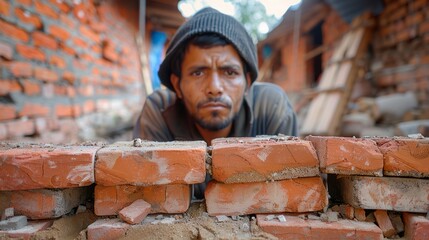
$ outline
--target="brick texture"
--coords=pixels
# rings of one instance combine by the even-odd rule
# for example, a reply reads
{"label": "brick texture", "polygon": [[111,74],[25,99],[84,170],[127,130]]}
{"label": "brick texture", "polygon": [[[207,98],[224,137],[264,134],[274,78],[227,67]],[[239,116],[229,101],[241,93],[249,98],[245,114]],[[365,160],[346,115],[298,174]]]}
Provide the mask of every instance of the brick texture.
{"label": "brick texture", "polygon": [[425,216],[411,213],[403,213],[403,217],[405,226],[405,235],[406,239],[421,240],[429,239],[429,219],[425,218]]}
{"label": "brick texture", "polygon": [[135,201],[130,205],[122,209],[119,213],[120,218],[125,222],[126,222],[130,224],[136,224],[141,223],[146,216],[150,213],[151,209],[151,205],[145,201],[141,199],[139,199]]}
{"label": "brick texture", "polygon": [[43,188],[66,188],[91,185],[94,181],[94,164],[95,154],[99,147],[87,146],[66,146],[20,145],[19,147],[9,146],[3,147],[0,156],[2,160],[2,166],[0,169],[0,190],[25,190]]}
{"label": "brick texture", "polygon": [[376,210],[374,213],[375,218],[378,225],[382,231],[384,236],[387,237],[391,237],[395,235],[396,233],[396,232],[389,217],[386,210]]}
{"label": "brick texture", "polygon": [[26,239],[31,239],[34,234],[38,232],[46,229],[53,225],[53,221],[51,220],[44,220],[42,221],[36,221],[28,222],[28,225],[23,228],[16,230],[4,231],[0,231],[0,235],[4,234],[11,238],[23,239],[28,240]]}
{"label": "brick texture", "polygon": [[122,209],[137,200],[142,199],[151,205],[151,213],[184,213],[189,207],[191,194],[189,185],[164,185],[141,187],[128,185],[112,186],[107,187],[98,185],[96,185],[94,195],[95,199],[94,206],[94,211],[96,215],[101,216],[116,215]]}
{"label": "brick texture", "polygon": [[100,219],[88,226],[87,231],[87,239],[90,240],[99,240],[118,239],[124,236],[127,230],[131,225],[125,223],[120,221],[119,219]]}
{"label": "brick texture", "polygon": [[251,182],[260,182],[270,180],[281,180],[300,177],[310,177],[319,175],[319,163],[315,151],[310,142],[296,139],[287,140],[275,137],[271,138],[232,138],[216,139],[212,141],[213,150],[212,151],[212,168],[213,178],[220,182],[228,183]]}
{"label": "brick texture", "polygon": [[240,183],[226,184],[213,181],[209,182],[205,194],[207,209],[209,215],[226,215],[230,216],[237,215],[261,213],[296,212],[300,212],[317,211],[323,209],[327,204],[327,192],[320,177],[312,177],[310,178],[299,178],[295,179],[270,182],[254,183]]}
{"label": "brick texture", "polygon": [[120,142],[103,148],[98,152],[95,172],[97,184],[108,186],[127,184],[145,186],[163,184],[192,184],[204,182],[205,178],[205,162],[206,146],[205,142],[198,141],[192,142],[143,142],[141,147],[134,147],[132,142]]}

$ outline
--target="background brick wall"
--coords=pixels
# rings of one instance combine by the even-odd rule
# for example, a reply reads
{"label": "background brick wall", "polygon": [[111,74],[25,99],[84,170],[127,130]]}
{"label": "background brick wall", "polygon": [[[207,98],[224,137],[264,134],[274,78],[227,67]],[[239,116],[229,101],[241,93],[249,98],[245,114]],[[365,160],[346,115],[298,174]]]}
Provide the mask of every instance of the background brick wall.
{"label": "background brick wall", "polygon": [[28,135],[46,142],[72,142],[77,140],[94,139],[108,135],[112,129],[124,128],[131,125],[136,114],[141,107],[144,94],[140,69],[140,63],[135,38],[138,31],[138,1],[96,1],[18,0],[14,1],[0,0],[0,140],[9,139],[18,139]]}

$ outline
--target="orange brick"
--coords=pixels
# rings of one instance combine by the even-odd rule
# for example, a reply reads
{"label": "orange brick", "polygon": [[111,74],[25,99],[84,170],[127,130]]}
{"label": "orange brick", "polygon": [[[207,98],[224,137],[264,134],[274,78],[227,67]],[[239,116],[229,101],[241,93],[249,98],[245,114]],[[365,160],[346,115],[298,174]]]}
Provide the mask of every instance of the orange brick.
{"label": "orange brick", "polygon": [[386,210],[376,210],[374,213],[375,218],[378,225],[382,231],[384,236],[387,237],[391,237],[395,235],[396,233],[396,232],[389,217]]}
{"label": "orange brick", "polygon": [[31,239],[32,236],[38,232],[46,229],[53,225],[53,221],[51,220],[46,220],[42,221],[29,221],[27,226],[23,228],[17,230],[5,231],[0,231],[0,235],[5,234],[9,237],[12,238],[16,238],[23,239],[28,240],[26,239]]}
{"label": "orange brick", "polygon": [[404,212],[403,214],[403,218],[405,226],[405,235],[406,239],[421,240],[425,240],[429,239],[429,219],[425,218],[425,216],[416,214],[408,213]]}
{"label": "orange brick", "polygon": [[53,19],[58,19],[58,13],[48,5],[46,4],[44,4],[40,1],[34,1],[36,11],[40,14],[42,14]]}
{"label": "orange brick", "polygon": [[10,16],[10,3],[8,1],[4,0],[0,0],[0,15],[6,16]]}
{"label": "orange brick", "polygon": [[70,11],[70,7],[66,2],[62,1],[54,0],[50,0],[50,3],[54,5],[63,12],[66,13],[68,13]]}
{"label": "orange brick", "polygon": [[24,42],[28,42],[29,38],[29,34],[25,31],[22,29],[15,26],[0,19],[0,33],[1,33],[9,38],[10,38]]}
{"label": "orange brick", "polygon": [[70,212],[74,208],[84,203],[90,196],[90,187],[78,187],[76,188],[71,188],[56,190],[42,189],[18,191],[2,191],[3,197],[6,201],[3,200],[0,204],[0,208],[13,207],[16,215],[24,215],[31,219],[48,219],[60,217]]}
{"label": "orange brick", "polygon": [[4,57],[6,59],[11,60],[13,56],[13,49],[11,45],[0,41],[0,57]]}
{"label": "orange brick", "polygon": [[37,47],[44,47],[50,49],[55,50],[58,48],[58,44],[56,39],[55,39],[51,36],[43,33],[41,32],[35,32],[32,34],[34,45]]}
{"label": "orange brick", "polygon": [[24,116],[46,116],[48,115],[50,111],[49,107],[40,104],[34,103],[28,102],[30,103],[24,103],[24,105],[20,111],[19,112],[19,116],[23,117]]}
{"label": "orange brick", "polygon": [[212,151],[212,166],[213,178],[220,182],[228,183],[251,182],[261,182],[269,180],[281,180],[300,177],[319,176],[319,163],[315,151],[310,142],[296,139],[289,140],[283,139],[275,137],[245,138],[226,138],[216,139],[212,141],[213,150]]}
{"label": "orange brick", "polygon": [[143,186],[165,184],[192,184],[204,182],[206,173],[205,166],[206,144],[202,141],[158,142],[143,141],[140,147],[134,147],[132,142],[119,142],[102,148],[97,154],[97,159],[95,172],[97,184],[108,186],[127,184]]}
{"label": "orange brick", "polygon": [[61,27],[54,25],[50,25],[48,29],[48,33],[52,34],[52,35],[60,40],[65,41],[70,37],[70,33],[68,31]]}
{"label": "orange brick", "polygon": [[20,62],[14,61],[7,64],[5,64],[9,71],[16,77],[31,77],[33,73],[33,68],[31,64],[26,62]]}
{"label": "orange brick", "polygon": [[118,219],[100,219],[88,226],[87,230],[87,234],[88,240],[109,240],[118,239],[125,236],[126,231],[132,226],[123,222]]}
{"label": "orange brick", "polygon": [[395,139],[375,139],[384,157],[384,174],[392,176],[424,177],[429,177],[429,140],[427,139],[393,138]]}
{"label": "orange brick", "polygon": [[15,14],[16,16],[21,22],[32,25],[33,26],[37,29],[39,29],[42,27],[42,23],[41,19],[37,16],[31,13],[20,8],[16,8],[15,10]]}
{"label": "orange brick", "polygon": [[340,220],[336,222],[323,222],[319,220],[304,220],[297,216],[285,215],[286,222],[281,222],[277,219],[267,220],[266,215],[257,214],[257,224],[262,230],[271,234],[281,239],[328,239],[332,240],[357,239],[366,239],[368,240],[373,239],[382,240],[383,236],[381,230],[374,223],[360,222],[349,220]]}
{"label": "orange brick", "polygon": [[16,48],[17,52],[22,56],[27,59],[32,60],[44,61],[46,57],[44,53],[40,50],[36,48],[29,46],[18,44],[17,43]]}
{"label": "orange brick", "polygon": [[[27,135],[33,135],[35,131],[35,127],[34,120],[30,119],[18,119],[16,120],[10,121],[5,123],[7,128],[8,136],[11,137],[19,137]],[[0,173],[2,169],[0,167]]]}
{"label": "orange brick", "polygon": [[205,193],[206,204],[209,215],[228,215],[228,216],[249,214],[262,213],[295,212],[300,212],[317,211],[323,209],[328,203],[326,190],[320,177],[312,177],[310,178],[299,178],[295,179],[270,182],[246,183],[237,183],[227,184],[211,181],[208,184]]}
{"label": "orange brick", "polygon": [[366,214],[365,209],[359,208],[354,208],[354,214],[355,218],[359,221],[365,221],[366,219]]}
{"label": "orange brick", "polygon": [[32,81],[28,79],[25,79],[21,81],[21,83],[23,88],[23,92],[27,95],[36,95],[40,94],[41,90],[41,88],[39,84],[34,81]]}
{"label": "orange brick", "polygon": [[88,186],[94,182],[94,162],[95,154],[99,147],[91,146],[50,146],[23,144],[15,147],[12,145],[8,146],[4,146],[0,154],[2,161],[2,166],[0,169],[0,190],[23,190],[43,188],[65,188],[83,186]]}
{"label": "orange brick", "polygon": [[321,171],[325,173],[355,175],[367,175],[382,176],[383,166],[383,156],[374,141],[369,139],[364,139],[340,137],[330,137],[308,136],[306,139],[311,141],[316,149],[320,164]]}
{"label": "orange brick", "polygon": [[92,40],[93,41],[97,43],[100,43],[100,38],[99,34],[93,31],[88,27],[84,25],[81,25],[79,28],[80,33],[87,38]]}
{"label": "orange brick", "polygon": [[59,78],[56,72],[53,71],[46,68],[40,67],[36,67],[34,70],[34,77],[43,81],[50,82],[54,82],[58,80]]}
{"label": "orange brick", "polygon": [[15,105],[9,104],[1,104],[0,102],[0,113],[1,111],[0,117],[0,121],[9,120],[13,119],[17,116],[15,108]]}
{"label": "orange brick", "polygon": [[404,178],[390,177],[348,176],[343,176],[338,178],[336,183],[339,187],[342,195],[343,201],[357,208],[403,211],[416,212],[426,212],[429,208],[429,179]]}
{"label": "orange brick", "polygon": [[19,85],[18,81],[12,80],[1,80],[0,78],[0,96],[3,96],[13,92],[19,92],[22,90],[20,85]]}
{"label": "orange brick", "polygon": [[130,205],[122,209],[119,213],[120,218],[124,221],[130,224],[136,224],[141,223],[146,216],[150,213],[151,209],[151,205],[145,201],[141,199],[139,199],[135,201]]}
{"label": "orange brick", "polygon": [[127,185],[113,186],[107,187],[99,185],[95,185],[94,198],[94,213],[99,216],[117,215],[120,210],[129,205],[138,199],[142,199],[152,205],[151,213],[182,213],[187,211],[189,207],[191,193],[189,185],[179,185],[161,185],[144,187]]}
{"label": "orange brick", "polygon": [[64,59],[57,55],[52,55],[50,58],[50,64],[51,64],[57,67],[62,69],[66,67],[66,63]]}

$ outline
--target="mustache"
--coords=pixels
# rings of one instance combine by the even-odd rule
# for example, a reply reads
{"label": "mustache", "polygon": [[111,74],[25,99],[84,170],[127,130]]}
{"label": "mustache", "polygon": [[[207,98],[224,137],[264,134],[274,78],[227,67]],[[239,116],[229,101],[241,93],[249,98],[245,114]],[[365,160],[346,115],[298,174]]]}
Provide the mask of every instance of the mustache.
{"label": "mustache", "polygon": [[220,103],[224,105],[229,108],[232,108],[232,101],[228,98],[224,96],[220,96],[222,97],[212,97],[202,101],[197,104],[197,108],[201,108],[204,105],[210,103]]}

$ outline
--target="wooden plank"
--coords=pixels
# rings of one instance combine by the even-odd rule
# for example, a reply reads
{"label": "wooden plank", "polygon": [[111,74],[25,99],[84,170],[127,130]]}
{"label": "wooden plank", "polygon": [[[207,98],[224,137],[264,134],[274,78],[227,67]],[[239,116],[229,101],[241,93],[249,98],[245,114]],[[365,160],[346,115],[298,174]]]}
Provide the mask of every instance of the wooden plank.
{"label": "wooden plank", "polygon": [[358,50],[361,45],[363,39],[364,31],[366,29],[361,28],[354,31],[351,43],[348,49],[347,48],[346,57],[348,58],[352,58],[357,56]]}

